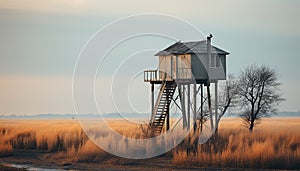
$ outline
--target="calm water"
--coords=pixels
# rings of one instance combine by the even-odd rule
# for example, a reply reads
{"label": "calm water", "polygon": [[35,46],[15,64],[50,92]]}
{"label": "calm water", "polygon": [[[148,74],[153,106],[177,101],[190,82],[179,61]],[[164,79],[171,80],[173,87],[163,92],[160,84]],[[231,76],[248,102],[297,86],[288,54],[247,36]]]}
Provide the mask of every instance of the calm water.
{"label": "calm water", "polygon": [[[15,164],[9,163],[1,163],[1,165],[11,167],[23,169],[27,169],[29,171],[65,171],[65,170],[65,169],[54,169],[46,168],[36,167],[28,165]],[[67,170],[70,171],[76,171],[78,170],[74,170],[66,169]]]}

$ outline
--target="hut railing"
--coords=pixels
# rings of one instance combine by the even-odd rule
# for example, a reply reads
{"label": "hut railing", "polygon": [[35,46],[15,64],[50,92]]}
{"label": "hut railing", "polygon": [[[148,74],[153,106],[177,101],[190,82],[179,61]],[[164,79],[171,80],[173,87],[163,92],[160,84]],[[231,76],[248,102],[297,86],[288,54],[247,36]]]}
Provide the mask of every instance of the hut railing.
{"label": "hut railing", "polygon": [[145,82],[160,81],[165,81],[167,77],[167,74],[165,72],[158,70],[148,70],[144,71],[144,80]]}
{"label": "hut railing", "polygon": [[166,72],[156,69],[158,70],[145,70],[144,73],[144,81],[147,82],[152,82],[159,81],[157,82],[166,81],[174,81],[174,79],[179,80],[191,80],[192,78],[192,72],[191,68],[179,68],[177,72],[178,73],[168,74]]}

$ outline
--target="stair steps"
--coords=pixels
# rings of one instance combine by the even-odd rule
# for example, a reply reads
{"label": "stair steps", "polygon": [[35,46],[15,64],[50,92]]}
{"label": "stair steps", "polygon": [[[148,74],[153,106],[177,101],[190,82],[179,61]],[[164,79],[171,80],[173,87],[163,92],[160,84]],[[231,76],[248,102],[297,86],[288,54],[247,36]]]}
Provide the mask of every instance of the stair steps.
{"label": "stair steps", "polygon": [[153,132],[155,136],[159,135],[162,131],[167,115],[169,115],[169,107],[173,96],[177,86],[175,82],[164,82],[161,87],[159,95],[158,95],[157,99],[153,112],[150,125]]}

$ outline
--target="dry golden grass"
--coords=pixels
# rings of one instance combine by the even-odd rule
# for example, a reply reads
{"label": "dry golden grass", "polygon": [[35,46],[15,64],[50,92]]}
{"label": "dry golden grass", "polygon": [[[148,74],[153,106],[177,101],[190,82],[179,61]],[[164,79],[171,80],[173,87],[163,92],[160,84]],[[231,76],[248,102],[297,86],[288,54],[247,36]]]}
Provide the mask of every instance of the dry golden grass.
{"label": "dry golden grass", "polygon": [[[75,120],[61,120],[51,119],[49,120],[0,120],[0,156],[6,156],[12,154],[13,149],[24,149],[37,150],[51,152],[55,152],[56,154],[50,156],[54,159],[58,159],[63,158],[67,161],[84,162],[103,161],[104,159],[112,157],[112,156],[101,149],[89,139],[81,128],[80,124]],[[126,121],[120,120],[111,120],[107,122],[109,126],[121,134],[133,138],[138,138],[142,136],[138,124],[130,124]],[[99,122],[92,122],[89,126],[89,130],[94,130],[99,129]],[[102,132],[106,132],[104,129]]]}
{"label": "dry golden grass", "polygon": [[[172,160],[175,165],[198,165],[203,167],[238,168],[266,168],[299,169],[300,165],[300,118],[275,118],[267,119],[251,133],[246,129],[242,127],[240,119],[234,119],[228,118],[222,120],[220,124],[219,134],[215,141],[211,141],[199,146],[197,152],[193,153],[189,153],[183,148],[177,148],[164,157],[172,157]],[[107,153],[94,144],[85,134],[76,120],[0,120],[0,156],[10,155],[14,149],[27,149],[51,152],[51,158],[59,160],[64,158],[64,161],[83,162],[105,161],[110,159],[114,156]],[[138,124],[131,124],[127,121],[115,120],[108,121],[109,126],[121,134],[133,138],[144,138]],[[95,122],[88,126],[90,130],[99,129],[99,122]],[[107,130],[102,129],[101,134],[105,135]]]}
{"label": "dry golden grass", "polygon": [[0,144],[9,144],[15,149],[32,149],[52,151],[61,151],[66,150],[72,148],[77,148],[83,144],[87,139],[80,127],[76,122],[70,122],[55,120],[44,120],[46,121],[38,120],[2,120],[1,122],[0,131],[3,133],[0,139]]}
{"label": "dry golden grass", "polygon": [[288,169],[299,169],[300,165],[300,118],[277,118],[267,119],[251,133],[246,129],[242,127],[240,119],[232,119],[226,118],[221,122],[218,136],[215,141],[211,141],[205,144],[200,145],[196,153],[190,153],[188,154],[186,150],[178,149],[174,150],[173,162],[177,164],[185,164],[192,165],[209,166],[225,168],[265,168]]}

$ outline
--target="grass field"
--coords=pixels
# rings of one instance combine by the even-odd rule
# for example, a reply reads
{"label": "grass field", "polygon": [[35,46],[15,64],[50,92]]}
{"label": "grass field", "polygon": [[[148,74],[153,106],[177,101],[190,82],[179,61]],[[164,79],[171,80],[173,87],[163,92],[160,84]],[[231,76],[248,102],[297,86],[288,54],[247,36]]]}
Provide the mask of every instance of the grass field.
{"label": "grass field", "polygon": [[[221,121],[218,135],[214,141],[210,141],[202,145],[199,145],[196,152],[189,152],[184,148],[176,148],[161,157],[168,159],[174,165],[187,165],[203,167],[220,168],[264,168],[287,169],[300,169],[300,118],[273,118],[264,120],[251,134],[246,128],[241,126],[241,122],[239,119],[227,118]],[[12,155],[15,149],[21,149],[38,151],[52,153],[47,159],[56,161],[81,162],[111,162],[116,157],[107,153],[95,145],[86,135],[76,120],[53,120],[0,120],[0,156],[4,157]],[[130,124],[126,121],[114,120],[109,120],[109,125],[118,132],[129,137],[136,138],[143,138],[142,132],[137,124]],[[118,158],[116,162],[120,163],[120,161],[126,162],[126,160],[122,160]]]}
{"label": "grass field", "polygon": [[300,119],[290,118],[279,118],[267,119],[251,133],[247,129],[242,127],[240,122],[236,119],[232,119],[226,118],[221,123],[219,133],[215,141],[200,145],[196,153],[190,154],[183,150],[177,150],[174,152],[173,161],[176,163],[181,163],[189,165],[212,166],[222,168],[264,168],[287,169],[300,169]]}

